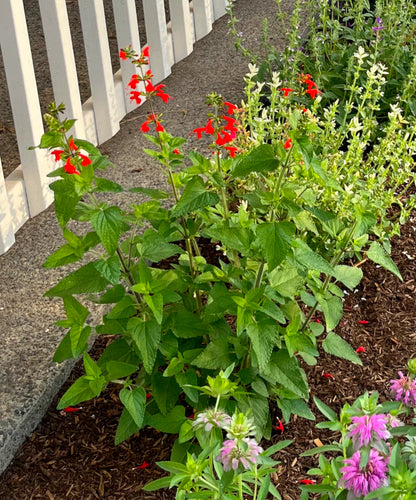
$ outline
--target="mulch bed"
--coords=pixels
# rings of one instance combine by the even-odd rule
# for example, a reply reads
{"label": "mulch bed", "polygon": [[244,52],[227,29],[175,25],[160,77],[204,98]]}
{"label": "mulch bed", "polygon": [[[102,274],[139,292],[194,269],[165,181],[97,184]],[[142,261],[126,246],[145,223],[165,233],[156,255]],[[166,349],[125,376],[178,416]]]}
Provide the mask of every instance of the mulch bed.
{"label": "mulch bed", "polygon": [[[114,439],[121,408],[117,395],[117,388],[109,387],[101,397],[81,405],[82,409],[71,414],[55,410],[58,397],[54,402],[38,428],[23,445],[13,462],[0,478],[0,498],[10,500],[42,499],[53,500],[75,499],[80,500],[101,499],[174,499],[174,491],[162,490],[149,494],[140,490],[144,484],[165,474],[154,462],[168,460],[175,437],[147,428],[115,448]],[[416,354],[416,296],[415,289],[416,267],[416,211],[402,230],[401,237],[393,240],[392,257],[403,275],[403,283],[382,268],[369,261],[362,262],[364,277],[357,290],[347,295],[344,304],[344,316],[336,331],[354,347],[364,346],[365,352],[360,354],[364,366],[360,367],[322,353],[315,367],[306,367],[311,392],[337,411],[347,402],[351,403],[366,390],[378,390],[383,398],[389,398],[389,379],[397,377],[397,370],[405,370],[406,361]],[[293,444],[274,457],[281,462],[272,478],[284,500],[297,500],[300,494],[297,482],[307,477],[306,471],[317,464],[316,457],[300,458],[300,453],[315,446],[314,440],[319,439],[325,445],[338,437],[328,430],[317,430],[314,423],[297,417],[285,425],[283,437],[278,429],[272,434],[271,445],[282,439],[294,439]],[[91,355],[96,358],[112,338],[100,337],[94,346]],[[59,395],[84,371],[78,364],[70,379]],[[322,419],[316,410],[318,421]],[[333,378],[323,376],[329,373]]]}

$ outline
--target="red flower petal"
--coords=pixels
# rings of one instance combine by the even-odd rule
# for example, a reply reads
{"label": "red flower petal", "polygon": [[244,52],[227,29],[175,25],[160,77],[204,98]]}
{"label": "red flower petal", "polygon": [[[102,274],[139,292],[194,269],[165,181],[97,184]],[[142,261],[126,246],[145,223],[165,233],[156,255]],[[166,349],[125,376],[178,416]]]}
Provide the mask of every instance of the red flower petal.
{"label": "red flower petal", "polygon": [[335,378],[332,374],[328,373],[325,373],[324,371],[320,374],[326,379],[335,379]]}
{"label": "red flower petal", "polygon": [[141,96],[141,92],[137,91],[131,91],[130,94],[130,100],[135,100],[137,105],[139,105],[142,101]]}
{"label": "red flower petal", "polygon": [[51,154],[55,156],[54,161],[55,159],[55,163],[56,162],[60,160],[61,160],[61,155],[66,151],[62,150],[54,150],[50,152],[52,153]]}
{"label": "red flower petal", "polygon": [[63,412],[68,413],[76,412],[81,410],[81,408],[76,408],[68,406],[69,407],[64,408]]}
{"label": "red flower petal", "polygon": [[124,50],[122,49],[120,49],[119,55],[120,59],[121,59],[125,61],[127,58],[127,56]]}
{"label": "red flower petal", "polygon": [[302,479],[304,480],[299,480],[298,483],[300,483],[308,485],[314,484],[316,482],[315,480],[307,479]]}
{"label": "red flower petal", "polygon": [[78,155],[81,159],[82,160],[81,163],[82,166],[85,167],[91,164],[92,163],[91,159],[87,156],[80,153],[78,153]]}
{"label": "red flower petal", "polygon": [[235,105],[229,102],[224,102],[224,106],[227,107],[227,113],[231,115],[233,114],[236,109],[238,109],[239,108]]}
{"label": "red flower petal", "polygon": [[369,324],[369,321],[365,320],[359,320],[358,323],[361,324]]}
{"label": "red flower petal", "polygon": [[286,97],[290,94],[289,93],[293,91],[293,89],[289,88],[282,88],[279,90],[283,91],[284,95],[284,97]]}
{"label": "red flower petal", "polygon": [[275,427],[277,431],[278,429],[283,435],[284,429],[283,423],[279,420],[281,419],[278,419],[278,423]]}
{"label": "red flower petal", "polygon": [[80,172],[77,171],[75,166],[71,163],[71,157],[69,157],[66,162],[64,166],[65,171],[69,174],[75,174],[80,175]]}
{"label": "red flower petal", "polygon": [[284,144],[284,148],[286,149],[290,149],[292,144],[292,139],[289,138]]}
{"label": "red flower petal", "polygon": [[130,81],[127,86],[135,90],[137,86],[139,83],[138,75],[137,74],[133,74]]}
{"label": "red flower petal", "polygon": [[179,155],[182,153],[177,149],[174,149],[173,152],[174,154]]}
{"label": "red flower petal", "polygon": [[141,126],[141,131],[144,132],[149,132],[149,130],[150,130],[148,125],[148,121],[144,122]]}
{"label": "red flower petal", "polygon": [[133,468],[133,470],[144,469],[150,466],[150,463],[148,463],[144,460],[142,464],[139,466]]}
{"label": "red flower petal", "polygon": [[164,127],[159,123],[161,122],[156,121],[156,131],[159,132],[163,132],[165,131]]}
{"label": "red flower petal", "polygon": [[142,56],[145,57],[149,57],[149,51],[150,47],[148,46],[146,46],[142,51]]}
{"label": "red flower petal", "polygon": [[356,349],[356,353],[360,353],[365,352],[365,350],[364,346],[360,346]]}
{"label": "red flower petal", "polygon": [[234,158],[236,153],[238,152],[238,148],[237,147],[229,146],[224,146],[224,150],[225,149],[229,152],[230,156],[230,157]]}
{"label": "red flower petal", "polygon": [[69,147],[71,150],[76,151],[78,149],[74,142],[75,141],[71,138],[69,142]]}

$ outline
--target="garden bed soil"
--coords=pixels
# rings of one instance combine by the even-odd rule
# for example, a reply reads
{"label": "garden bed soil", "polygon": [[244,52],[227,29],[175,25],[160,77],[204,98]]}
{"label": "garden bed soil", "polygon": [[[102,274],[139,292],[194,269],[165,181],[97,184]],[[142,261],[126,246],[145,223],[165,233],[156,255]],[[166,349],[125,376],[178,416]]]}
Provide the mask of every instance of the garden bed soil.
{"label": "garden bed soil", "polygon": [[[175,437],[147,428],[120,445],[114,447],[114,438],[121,409],[116,387],[110,386],[101,397],[82,404],[78,411],[69,413],[56,410],[56,404],[60,396],[83,371],[82,365],[78,364],[38,428],[23,445],[12,463],[2,475],[0,483],[0,498],[7,500],[43,499],[50,500],[76,499],[80,500],[105,499],[109,500],[174,499],[175,491],[161,490],[151,493],[143,492],[142,487],[151,480],[161,477],[165,473],[155,465],[157,461],[168,460]],[[315,367],[306,367],[311,392],[337,411],[347,402],[351,403],[366,390],[378,390],[384,400],[389,397],[389,380],[396,377],[399,370],[405,370],[407,360],[416,354],[416,330],[415,326],[416,306],[415,282],[416,274],[416,211],[402,229],[401,237],[393,240],[392,257],[404,277],[402,282],[389,272],[369,261],[358,263],[364,271],[364,277],[359,287],[344,298],[344,315],[336,331],[356,349],[362,345],[366,351],[360,354],[363,364],[362,368],[322,352]],[[275,458],[281,461],[271,478],[285,500],[297,500],[301,494],[297,482],[308,477],[306,471],[317,464],[316,457],[300,458],[300,453],[315,446],[319,441],[326,445],[338,437],[328,430],[316,429],[314,422],[294,417],[285,427],[283,434],[275,428],[270,442],[263,445],[273,444],[282,439],[292,439],[294,444],[277,454]],[[103,336],[98,339],[90,353],[94,359],[113,338]],[[273,424],[277,423],[278,412],[272,408]],[[323,420],[314,407],[318,420]]]}

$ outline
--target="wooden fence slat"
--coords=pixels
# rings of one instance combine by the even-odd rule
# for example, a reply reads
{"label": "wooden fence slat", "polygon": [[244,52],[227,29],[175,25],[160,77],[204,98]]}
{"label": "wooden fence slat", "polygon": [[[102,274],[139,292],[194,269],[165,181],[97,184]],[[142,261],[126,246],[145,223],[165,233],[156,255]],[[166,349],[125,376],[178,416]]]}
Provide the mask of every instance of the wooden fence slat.
{"label": "wooden fence slat", "polygon": [[68,17],[65,0],[39,0],[39,3],[50,69],[55,101],[57,104],[64,103],[66,107],[65,115],[69,118],[75,118],[77,119],[71,132],[75,137],[81,138],[85,138],[85,130],[83,120],[83,114],[76,67],[69,22]]}
{"label": "wooden fence slat", "polygon": [[208,34],[212,29],[212,23],[211,0],[193,0],[192,5],[194,21],[195,31],[195,39],[198,40],[202,38]]}
{"label": "wooden fence slat", "polygon": [[[123,48],[130,45],[136,53],[140,53],[141,49],[140,45],[139,30],[137,19],[137,13],[135,4],[135,0],[112,0],[116,29],[117,40],[119,48]],[[129,61],[121,61],[122,80],[125,91],[124,93],[126,112],[129,112],[137,107],[136,101],[131,101],[127,87],[132,75],[136,70],[136,67]],[[144,90],[142,83],[136,90]]]}
{"label": "wooden fence slat", "polygon": [[97,133],[98,142],[102,143],[114,136],[119,131],[119,125],[118,118],[121,112],[117,108],[117,103],[115,92],[108,39],[103,0],[78,0],[81,18],[81,23],[84,39],[87,61]]}
{"label": "wooden fence slat", "polygon": [[216,20],[226,14],[226,8],[228,4],[228,0],[213,0],[213,9],[214,19]]}
{"label": "wooden fence slat", "polygon": [[52,193],[49,189],[48,174],[53,168],[52,158],[43,150],[28,150],[29,147],[38,144],[43,133],[42,115],[40,107],[24,9],[23,0],[0,1],[0,16],[1,22],[0,41],[14,121],[17,139],[31,217],[38,214],[50,205],[53,199]]}
{"label": "wooden fence slat", "polygon": [[6,188],[1,162],[0,158],[0,205],[1,209],[0,214],[0,254],[5,253],[13,244],[15,240],[14,237],[14,231],[11,211],[10,208],[10,202]]}
{"label": "wooden fence slat", "polygon": [[144,12],[147,42],[150,48],[150,64],[153,75],[154,75],[153,82],[158,83],[167,77],[171,72],[171,67],[173,63],[171,56],[172,48],[168,37],[164,4],[163,0],[143,0],[143,8]]}
{"label": "wooden fence slat", "polygon": [[193,50],[193,23],[190,10],[189,0],[169,0],[170,9],[174,57],[176,63],[188,56]]}

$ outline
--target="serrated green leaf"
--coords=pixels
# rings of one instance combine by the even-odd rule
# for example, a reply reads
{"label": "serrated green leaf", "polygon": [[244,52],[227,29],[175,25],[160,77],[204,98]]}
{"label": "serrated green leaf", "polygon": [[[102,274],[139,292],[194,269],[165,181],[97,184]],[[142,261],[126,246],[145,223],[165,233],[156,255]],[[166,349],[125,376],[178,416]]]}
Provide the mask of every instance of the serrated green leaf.
{"label": "serrated green leaf", "polygon": [[58,296],[62,297],[74,294],[95,293],[103,291],[110,282],[98,272],[95,266],[96,262],[91,262],[89,263],[63,278],[59,283],[44,294],[45,296],[50,297]]}
{"label": "serrated green leaf", "polygon": [[132,317],[127,324],[127,328],[140,353],[143,360],[143,365],[147,373],[150,375],[153,371],[155,361],[162,334],[161,327],[153,317],[148,322],[136,317]]}
{"label": "serrated green leaf", "polygon": [[152,376],[152,394],[158,406],[160,411],[163,415],[167,415],[172,409],[176,403],[178,398],[181,393],[181,388],[173,377],[164,377],[161,372],[155,372]]}
{"label": "serrated green leaf", "polygon": [[209,343],[205,348],[202,353],[193,360],[192,364],[200,368],[215,369],[226,369],[232,362],[232,360],[229,353],[230,349],[230,345],[226,339],[220,338],[216,340]]}
{"label": "serrated green leaf", "polygon": [[277,169],[281,162],[276,158],[274,150],[272,146],[268,144],[263,144],[251,151],[248,155],[237,162],[231,173],[232,177],[245,177],[251,173],[257,172],[266,173]]}
{"label": "serrated green leaf", "polygon": [[65,408],[68,406],[73,406],[77,405],[82,402],[89,400],[99,395],[104,387],[106,382],[103,378],[98,380],[99,384],[92,384],[89,382],[98,382],[89,380],[86,376],[81,376],[83,377],[78,378],[64,394],[60,400],[57,407],[58,410]]}
{"label": "serrated green leaf", "polygon": [[175,217],[178,217],[199,209],[214,205],[219,202],[219,197],[217,193],[208,191],[205,183],[201,177],[195,175],[187,184],[179,200],[172,210],[171,214]]}
{"label": "serrated green leaf", "polygon": [[258,226],[256,230],[260,245],[265,255],[267,262],[269,271],[271,271],[283,261],[289,252],[291,247],[291,241],[295,233],[295,228],[293,224],[284,220],[283,222],[277,222],[265,223]]}
{"label": "serrated green leaf", "polygon": [[318,271],[328,275],[333,276],[334,274],[334,268],[319,254],[310,249],[307,244],[300,240],[296,240],[295,255],[296,260],[303,265],[306,269],[310,269]]}
{"label": "serrated green leaf", "polygon": [[109,255],[113,255],[117,248],[119,239],[123,225],[121,208],[114,206],[110,206],[94,213],[91,218],[91,224],[97,233]]}
{"label": "serrated green leaf", "polygon": [[115,438],[115,446],[121,443],[136,433],[139,429],[133,418],[130,414],[128,410],[124,408],[119,420]]}
{"label": "serrated green leaf", "polygon": [[141,387],[136,387],[132,390],[125,388],[121,389],[119,396],[121,401],[133,419],[136,425],[140,429],[142,426],[145,412],[146,404],[146,394],[145,390]]}
{"label": "serrated green leaf", "polygon": [[120,282],[120,272],[121,274],[120,266],[120,262],[118,256],[114,255],[105,260],[96,261],[95,266],[98,272],[112,284],[115,285]]}
{"label": "serrated green leaf", "polygon": [[353,348],[343,339],[334,332],[329,332],[322,344],[323,349],[328,353],[336,356],[350,361],[361,366],[362,366],[362,362],[360,358]]}
{"label": "serrated green leaf", "polygon": [[246,326],[247,335],[249,336],[255,354],[257,359],[260,374],[261,374],[269,362],[270,358],[279,336],[279,331],[276,322],[272,320],[263,320],[256,322],[252,322]]}
{"label": "serrated green leaf", "polygon": [[146,415],[145,420],[145,425],[149,425],[162,432],[170,433],[175,434],[179,433],[180,428],[184,421],[186,421],[185,410],[184,406],[176,406],[170,413],[165,416],[160,413],[153,415]]}
{"label": "serrated green leaf", "polygon": [[141,187],[134,187],[136,188],[132,188],[128,191],[144,194],[149,197],[156,200],[166,199],[170,197],[169,193],[158,189]]}
{"label": "serrated green leaf", "polygon": [[270,361],[265,372],[267,376],[303,399],[308,400],[308,387],[303,370],[300,367],[296,358],[291,358],[286,350],[282,349],[273,353]]}
{"label": "serrated green leaf", "polygon": [[329,332],[333,330],[337,326],[343,315],[343,305],[341,299],[337,297],[333,296],[326,298],[320,295],[317,295],[317,300],[320,305],[325,317],[326,330]]}
{"label": "serrated green leaf", "polygon": [[83,196],[75,192],[73,183],[66,179],[62,179],[51,183],[49,187],[54,191],[54,203],[56,218],[63,229],[74,214],[76,206]]}
{"label": "serrated green leaf", "polygon": [[159,261],[170,257],[177,254],[183,254],[184,250],[177,245],[169,243],[158,233],[152,229],[148,229],[144,234],[141,241],[137,246],[139,253],[142,257],[151,261],[152,262],[159,262]]}
{"label": "serrated green leaf", "polygon": [[400,272],[396,266],[393,261],[383,248],[378,242],[375,241],[371,243],[369,250],[368,249],[366,253],[368,258],[374,262],[380,265],[391,272],[396,276],[403,282],[403,279]]}
{"label": "serrated green leaf", "polygon": [[104,178],[97,177],[95,180],[96,184],[96,187],[94,191],[99,192],[112,192],[119,193],[124,191],[123,187],[119,184],[117,183]]}
{"label": "serrated green leaf", "polygon": [[363,272],[360,268],[351,266],[343,265],[336,265],[335,268],[335,275],[336,279],[352,290],[359,284],[363,276]]}
{"label": "serrated green leaf", "polygon": [[281,269],[275,269],[270,273],[268,273],[268,277],[270,284],[278,293],[284,297],[292,298],[300,291],[303,284],[304,280],[299,274],[297,268],[289,264],[285,263]]}

